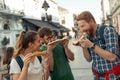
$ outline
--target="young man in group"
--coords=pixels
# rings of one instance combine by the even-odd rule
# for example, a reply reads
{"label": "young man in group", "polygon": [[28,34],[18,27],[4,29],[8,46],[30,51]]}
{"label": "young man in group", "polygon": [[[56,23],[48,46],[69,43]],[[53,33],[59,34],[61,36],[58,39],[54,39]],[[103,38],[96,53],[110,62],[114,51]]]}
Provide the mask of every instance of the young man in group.
{"label": "young man in group", "polygon": [[[78,41],[80,42],[76,45],[78,45],[82,47],[84,56],[88,62],[91,62],[92,60],[92,70],[94,74],[94,80],[115,80],[120,77],[120,73],[118,69],[120,69],[120,58],[117,56],[120,56],[120,53],[118,43],[118,35],[116,33],[115,29],[111,27],[105,27],[104,29],[104,33],[101,33],[100,28],[101,28],[100,25],[97,24],[92,14],[88,11],[86,11],[82,12],[82,13],[78,15],[77,20],[78,24],[80,28],[81,32],[85,32],[87,34],[87,38],[83,38],[83,39]],[[104,37],[104,41],[105,39],[104,43],[103,41],[100,34],[102,34]]]}
{"label": "young man in group", "polygon": [[[61,44],[55,44],[56,46],[53,50],[51,54],[48,54],[47,58],[48,56],[48,59],[49,67],[51,80],[74,80],[74,78],[69,64],[69,60],[73,61],[74,59],[74,55],[73,53],[68,47],[69,40],[68,39],[64,40]],[[48,43],[54,41],[54,38],[53,33],[49,28],[45,27],[41,28],[38,30],[38,31],[40,38],[44,40],[43,41],[45,44],[41,46],[41,49],[42,51],[48,48],[46,48],[48,44]]]}

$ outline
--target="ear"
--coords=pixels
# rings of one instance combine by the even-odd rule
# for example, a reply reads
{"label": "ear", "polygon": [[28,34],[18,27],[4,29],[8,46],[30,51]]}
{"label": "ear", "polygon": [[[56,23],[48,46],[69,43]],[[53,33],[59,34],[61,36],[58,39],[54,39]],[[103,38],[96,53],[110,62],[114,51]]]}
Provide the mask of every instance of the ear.
{"label": "ear", "polygon": [[93,23],[94,22],[93,19],[90,19],[90,23]]}
{"label": "ear", "polygon": [[29,43],[28,46],[31,47],[34,45],[31,43]]}

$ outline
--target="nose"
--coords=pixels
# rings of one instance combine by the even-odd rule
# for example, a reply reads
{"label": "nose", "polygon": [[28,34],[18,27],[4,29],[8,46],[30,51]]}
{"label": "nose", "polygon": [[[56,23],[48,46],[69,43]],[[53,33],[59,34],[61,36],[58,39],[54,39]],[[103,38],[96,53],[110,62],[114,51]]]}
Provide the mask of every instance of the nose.
{"label": "nose", "polygon": [[51,38],[47,41],[50,42],[55,41],[53,40],[55,39]]}
{"label": "nose", "polygon": [[42,41],[40,41],[40,45],[44,44],[44,42]]}
{"label": "nose", "polygon": [[80,32],[86,32],[86,29],[82,28],[80,28]]}
{"label": "nose", "polygon": [[87,33],[89,31],[85,29],[84,29],[80,32],[84,32]]}

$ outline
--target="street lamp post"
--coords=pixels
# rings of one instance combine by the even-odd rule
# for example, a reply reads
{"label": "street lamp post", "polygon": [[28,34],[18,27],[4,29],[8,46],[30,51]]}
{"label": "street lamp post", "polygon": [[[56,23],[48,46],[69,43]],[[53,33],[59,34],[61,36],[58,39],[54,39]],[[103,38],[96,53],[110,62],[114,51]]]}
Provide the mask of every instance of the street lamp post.
{"label": "street lamp post", "polygon": [[47,12],[48,8],[50,8],[49,4],[45,1],[47,0],[44,0],[44,2],[42,6],[42,8],[46,11],[45,15],[46,13],[46,21],[48,21],[48,17]]}

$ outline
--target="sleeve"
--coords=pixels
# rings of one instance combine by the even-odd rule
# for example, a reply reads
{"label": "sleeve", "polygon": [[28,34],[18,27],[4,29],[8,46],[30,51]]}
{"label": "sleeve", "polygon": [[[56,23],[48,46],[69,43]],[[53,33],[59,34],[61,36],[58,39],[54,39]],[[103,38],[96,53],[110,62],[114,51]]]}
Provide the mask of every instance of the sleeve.
{"label": "sleeve", "polygon": [[14,59],[12,59],[10,65],[10,74],[19,73],[21,73],[21,70],[16,60]]}
{"label": "sleeve", "polygon": [[118,37],[114,28],[108,27],[106,29],[105,27],[104,36],[106,45],[105,43],[106,47],[106,49],[114,54],[119,54],[119,50],[118,41]]}
{"label": "sleeve", "polygon": [[40,48],[41,51],[43,51],[47,50],[47,47],[44,45],[43,44]]}

